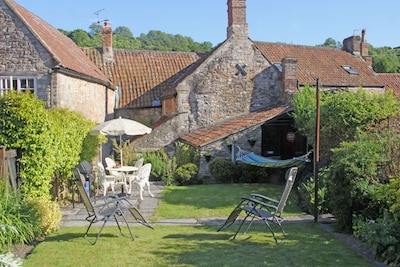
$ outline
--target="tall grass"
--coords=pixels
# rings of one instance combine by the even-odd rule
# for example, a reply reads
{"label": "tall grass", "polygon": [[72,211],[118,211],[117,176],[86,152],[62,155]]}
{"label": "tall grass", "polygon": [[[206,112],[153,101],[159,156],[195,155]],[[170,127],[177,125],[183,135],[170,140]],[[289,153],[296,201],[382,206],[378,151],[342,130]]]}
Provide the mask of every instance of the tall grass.
{"label": "tall grass", "polygon": [[24,200],[20,198],[19,194],[15,191],[11,190],[4,185],[3,180],[0,183],[0,253],[3,253],[9,250],[9,247],[15,244],[22,244],[31,242],[40,232],[39,221],[36,216],[32,206]]}

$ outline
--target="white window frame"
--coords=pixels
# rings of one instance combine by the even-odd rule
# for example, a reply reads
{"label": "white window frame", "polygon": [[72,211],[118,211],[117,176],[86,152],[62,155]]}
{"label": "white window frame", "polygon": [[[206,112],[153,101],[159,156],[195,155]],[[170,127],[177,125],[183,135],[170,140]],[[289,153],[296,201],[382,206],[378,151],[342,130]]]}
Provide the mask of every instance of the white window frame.
{"label": "white window frame", "polygon": [[359,75],[359,74],[352,66],[348,65],[342,65],[342,68],[348,72],[349,74],[354,75]]}
{"label": "white window frame", "polygon": [[23,92],[30,91],[35,94],[36,94],[37,88],[37,84],[36,77],[30,76],[0,76],[0,95],[2,96],[9,91],[14,90],[19,92]]}

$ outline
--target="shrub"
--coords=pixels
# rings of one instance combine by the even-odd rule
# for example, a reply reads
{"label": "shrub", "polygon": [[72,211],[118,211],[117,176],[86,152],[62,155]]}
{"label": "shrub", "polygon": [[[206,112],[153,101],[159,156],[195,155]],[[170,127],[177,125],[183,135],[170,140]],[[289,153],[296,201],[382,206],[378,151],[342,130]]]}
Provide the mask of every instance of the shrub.
{"label": "shrub", "polygon": [[356,237],[367,242],[372,249],[374,256],[390,266],[400,266],[400,221],[395,220],[390,214],[386,213],[383,217],[376,220],[366,219],[362,217],[358,217],[355,221],[354,232],[355,237]]}
{"label": "shrub", "polygon": [[142,153],[142,155],[144,159],[144,163],[151,163],[152,165],[151,176],[151,180],[158,180],[156,181],[164,180],[167,176],[168,178],[168,163],[169,159],[164,149],[160,149],[160,150],[152,152],[146,152]]}
{"label": "shrub", "polygon": [[225,183],[234,182],[238,180],[240,176],[240,170],[238,166],[236,164],[232,163],[230,159],[224,158],[219,158],[212,160],[209,164],[209,169],[211,174],[215,179],[217,183]]}
{"label": "shrub", "polygon": [[46,236],[53,232],[59,230],[59,224],[61,220],[62,215],[59,206],[56,202],[50,200],[43,197],[36,197],[38,198],[33,198],[28,201],[30,205],[35,209],[36,215],[39,219],[39,226],[41,230]]}
{"label": "shrub", "polygon": [[234,182],[239,183],[249,183],[266,182],[268,179],[268,175],[267,168],[259,167],[260,166],[255,166],[243,163],[238,163],[237,166],[238,170],[240,173],[239,175],[235,175],[234,178]]}
{"label": "shrub", "polygon": [[[55,185],[52,189],[54,196],[58,200],[65,196],[69,189],[68,186],[71,175],[71,169],[84,160],[90,161],[97,153],[99,148],[99,144],[103,143],[107,140],[106,137],[100,134],[96,136],[88,134],[88,131],[96,124],[86,119],[79,113],[74,111],[70,111],[64,108],[54,108],[49,111],[49,118],[52,124],[53,138],[52,145],[54,149],[54,157],[53,161],[57,162],[54,170],[53,183]],[[65,193],[62,195],[59,193],[61,192]]]}
{"label": "shrub", "polygon": [[186,185],[197,184],[200,182],[197,178],[198,170],[198,166],[192,163],[188,163],[179,167],[178,167],[174,174],[174,178],[178,185]]}
{"label": "shrub", "polygon": [[374,219],[378,218],[380,214],[381,205],[380,201],[375,198],[375,192],[383,182],[379,179],[386,179],[378,175],[379,167],[387,161],[383,143],[366,135],[360,135],[357,141],[353,142],[343,142],[339,148],[333,149],[333,153],[331,164],[328,173],[329,181],[328,185],[329,203],[333,214],[337,220],[337,224],[338,230],[345,232],[352,232],[353,216],[361,215]]}
{"label": "shrub", "polygon": [[32,195],[41,195],[48,196],[51,185],[51,181],[58,163],[55,159],[57,148],[53,146],[54,136],[54,130],[50,121],[48,112],[45,108],[45,103],[35,98],[33,94],[27,93],[8,92],[0,98],[0,144],[4,145],[9,149],[17,149],[20,165],[20,176],[22,180],[21,192]]}
{"label": "shrub", "polygon": [[22,200],[20,196],[14,191],[9,192],[9,190],[2,181],[5,180],[0,181],[0,253],[6,252],[10,246],[17,244],[26,244],[32,242],[34,239],[42,234],[39,224],[39,219],[32,206],[28,203]]}
{"label": "shrub", "polygon": [[[309,177],[303,181],[298,188],[299,197],[301,202],[300,204],[303,210],[308,213],[313,214],[315,206],[315,182],[314,177]],[[327,202],[327,189],[326,182],[327,178],[326,169],[319,169],[318,180],[318,210],[319,214],[329,213],[329,208]]]}
{"label": "shrub", "polygon": [[198,167],[200,160],[200,152],[191,146],[180,142],[176,142],[176,150],[175,155],[177,167],[183,166],[184,165],[188,163],[192,163],[197,165]]}

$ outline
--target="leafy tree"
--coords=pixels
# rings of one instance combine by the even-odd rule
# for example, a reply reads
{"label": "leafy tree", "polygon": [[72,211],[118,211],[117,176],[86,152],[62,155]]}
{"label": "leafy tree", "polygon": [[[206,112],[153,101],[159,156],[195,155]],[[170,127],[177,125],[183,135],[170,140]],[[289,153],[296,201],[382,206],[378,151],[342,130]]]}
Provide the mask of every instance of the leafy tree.
{"label": "leafy tree", "polygon": [[122,35],[127,37],[132,38],[134,37],[133,34],[129,28],[124,26],[119,26],[121,27],[117,27],[114,31],[114,34],[118,35]]}
{"label": "leafy tree", "polygon": [[400,53],[400,49],[399,48],[395,49],[388,47],[376,48],[370,47],[369,50],[369,55],[372,56],[373,62],[372,60],[372,65],[375,72],[382,73],[395,73],[400,71],[400,61],[399,57]]}
{"label": "leafy tree", "polygon": [[318,45],[316,46],[326,47],[335,48],[339,48],[339,50],[342,46],[341,42],[336,41],[333,39],[331,38],[327,38],[329,39],[326,39],[324,43],[320,45]]}
{"label": "leafy tree", "polygon": [[129,37],[125,35],[115,34],[113,36],[113,47],[115,48],[128,49],[133,50],[137,50],[141,49],[141,44],[139,40],[132,37]]}
{"label": "leafy tree", "polygon": [[[113,33],[113,47],[118,48],[136,50],[146,50],[169,51],[194,52],[201,53],[205,53],[212,50],[212,44],[209,42],[197,43],[199,42],[194,42],[192,38],[183,36],[178,34],[176,35],[169,34],[159,31],[152,30],[147,34],[141,34],[139,38],[134,38],[132,33],[128,27],[120,26],[115,29]],[[90,31],[89,33],[79,29],[70,32],[60,29],[59,31],[71,38],[79,47],[102,47],[102,38],[99,24],[94,23],[89,27]]]}
{"label": "leafy tree", "polygon": [[92,23],[89,27],[90,30],[89,33],[90,36],[93,36],[99,33],[101,33],[101,28],[103,27],[99,24],[101,23]]}
{"label": "leafy tree", "polygon": [[[384,94],[372,94],[360,88],[357,92],[343,91],[332,92],[326,91],[321,91],[320,116],[321,125],[320,132],[320,136],[321,158],[328,159],[331,153],[331,148],[338,147],[341,141],[353,141],[359,131],[364,130],[372,124],[380,121],[395,115],[399,112],[399,103],[391,91]],[[295,95],[293,100],[294,108],[293,116],[295,120],[295,125],[301,133],[309,138],[310,143],[315,143],[315,110],[316,104],[315,89],[308,87]]]}
{"label": "leafy tree", "polygon": [[79,29],[69,32],[68,37],[71,38],[78,46],[82,47],[87,46],[88,43],[90,43],[91,37],[88,33],[83,30]]}
{"label": "leafy tree", "polygon": [[65,35],[68,36],[69,33],[70,32],[62,29],[58,29],[58,31],[59,31]]}

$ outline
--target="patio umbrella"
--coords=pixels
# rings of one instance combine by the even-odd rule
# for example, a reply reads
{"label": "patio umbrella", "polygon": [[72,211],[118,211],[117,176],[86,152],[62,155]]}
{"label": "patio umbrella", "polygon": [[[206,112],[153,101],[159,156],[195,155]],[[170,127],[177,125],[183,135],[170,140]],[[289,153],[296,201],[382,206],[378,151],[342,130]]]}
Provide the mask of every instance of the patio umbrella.
{"label": "patio umbrella", "polygon": [[152,129],[136,121],[119,117],[119,118],[107,121],[93,128],[89,132],[90,134],[95,135],[102,134],[106,136],[119,136],[120,142],[120,151],[121,165],[123,165],[122,148],[122,136],[125,135],[133,136],[140,135],[149,134],[152,130]]}

